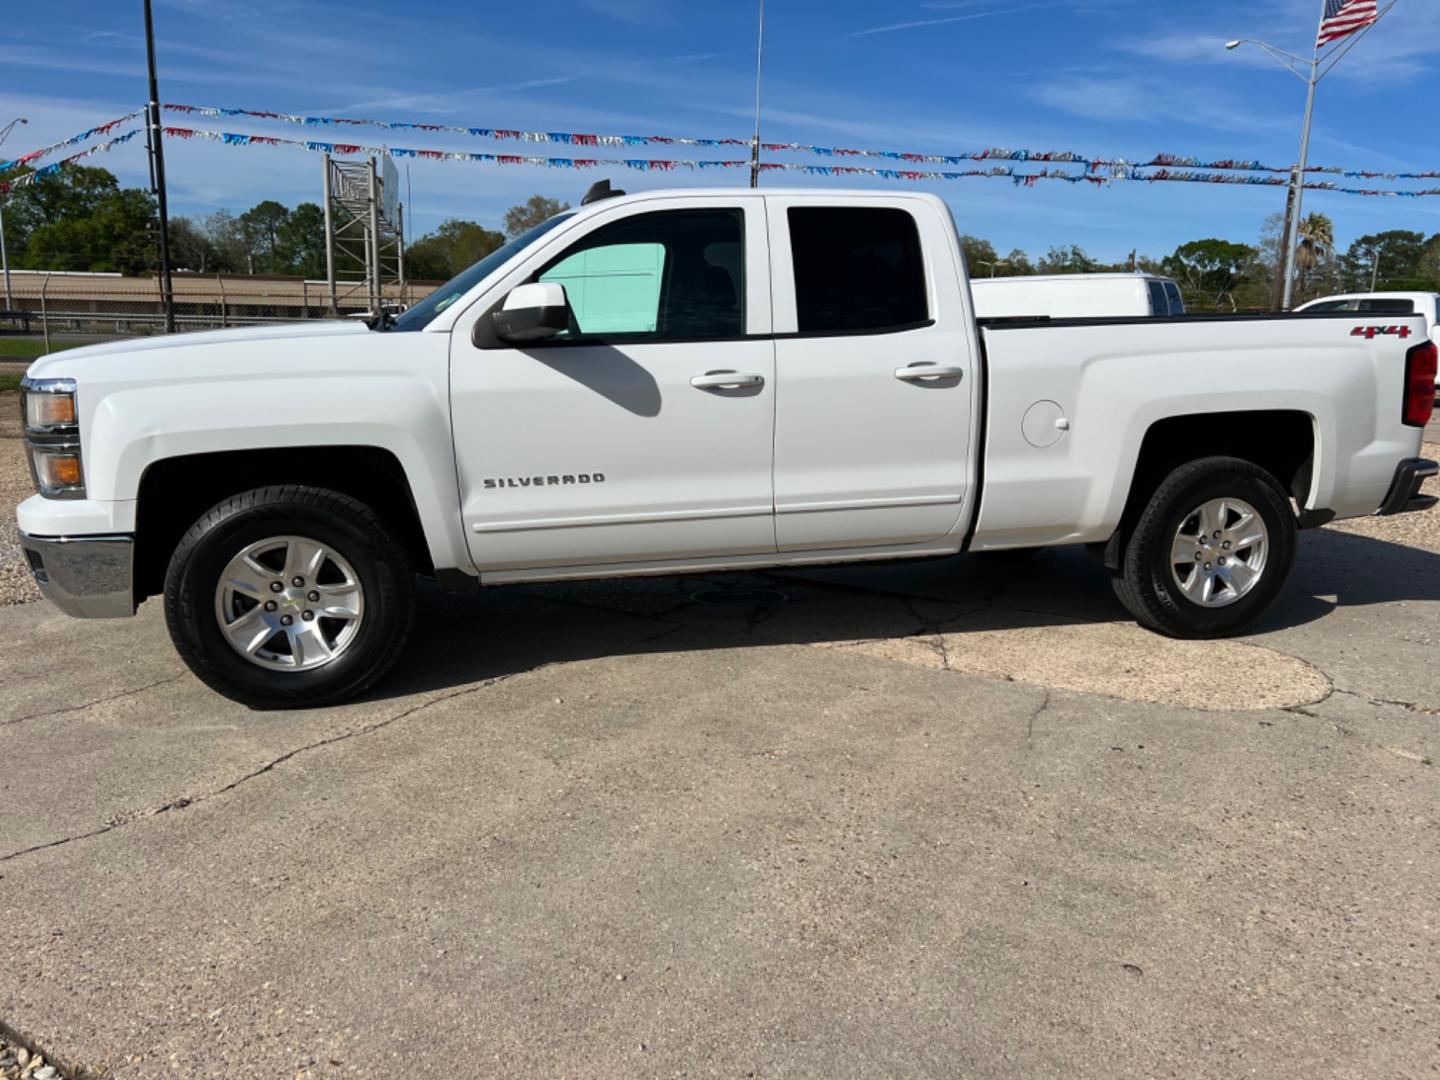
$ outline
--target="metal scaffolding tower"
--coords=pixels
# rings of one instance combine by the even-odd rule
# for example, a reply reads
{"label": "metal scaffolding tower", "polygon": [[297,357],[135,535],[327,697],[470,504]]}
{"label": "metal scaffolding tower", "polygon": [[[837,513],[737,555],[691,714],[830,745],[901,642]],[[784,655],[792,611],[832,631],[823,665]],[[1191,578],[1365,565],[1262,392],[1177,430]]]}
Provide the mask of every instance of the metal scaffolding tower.
{"label": "metal scaffolding tower", "polygon": [[391,159],[384,158],[382,173],[374,156],[363,162],[335,160],[328,153],[323,158],[327,280],[331,314],[338,316],[343,303],[353,307],[363,297],[372,316],[379,314],[385,302],[401,300],[405,284],[403,208],[398,199],[400,188],[398,175]]}

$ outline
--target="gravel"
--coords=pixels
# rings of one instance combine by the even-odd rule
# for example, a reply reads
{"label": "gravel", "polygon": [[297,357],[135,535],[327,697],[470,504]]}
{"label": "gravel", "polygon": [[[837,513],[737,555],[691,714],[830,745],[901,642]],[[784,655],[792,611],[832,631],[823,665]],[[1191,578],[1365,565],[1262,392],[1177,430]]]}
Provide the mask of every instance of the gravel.
{"label": "gravel", "polygon": [[0,1080],[56,1080],[60,1075],[57,1069],[46,1061],[43,1055],[37,1053],[32,1055],[25,1047],[11,1043],[0,1033]]}
{"label": "gravel", "polygon": [[34,492],[33,482],[23,454],[18,401],[18,395],[13,392],[0,393],[0,607],[39,600],[40,594],[19,545],[14,516],[14,506]]}

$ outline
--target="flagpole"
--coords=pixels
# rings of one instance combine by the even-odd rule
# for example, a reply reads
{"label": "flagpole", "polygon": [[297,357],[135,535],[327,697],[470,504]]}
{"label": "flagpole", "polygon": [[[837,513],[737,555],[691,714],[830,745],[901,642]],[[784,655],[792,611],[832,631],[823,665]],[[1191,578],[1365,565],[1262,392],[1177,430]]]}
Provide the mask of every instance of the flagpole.
{"label": "flagpole", "polygon": [[1317,24],[1316,41],[1310,64],[1307,99],[1297,171],[1293,175],[1293,209],[1287,228],[1282,309],[1287,312],[1293,308],[1295,273],[1304,192],[1308,173],[1308,157],[1320,63],[1319,27],[1323,25],[1327,9],[1327,0],[1320,0],[1320,18]]}

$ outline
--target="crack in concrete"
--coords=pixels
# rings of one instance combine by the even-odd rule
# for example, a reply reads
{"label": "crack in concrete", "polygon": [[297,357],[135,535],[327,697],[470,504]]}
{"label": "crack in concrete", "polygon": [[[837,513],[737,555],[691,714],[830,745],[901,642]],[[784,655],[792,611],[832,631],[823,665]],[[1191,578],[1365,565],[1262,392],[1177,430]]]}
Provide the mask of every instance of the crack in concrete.
{"label": "crack in concrete", "polygon": [[522,671],[509,673],[472,685],[434,696],[407,708],[392,716],[289,750],[258,768],[215,790],[197,796],[184,796],[150,810],[113,816],[101,827],[15,851],[0,857],[0,864],[31,854],[102,835],[137,821],[151,819],[165,813],[183,809],[232,792],[244,784],[266,774],[299,755],[381,730],[439,704],[473,694],[524,675],[532,674],[552,665],[546,664]]}
{"label": "crack in concrete", "polygon": [[1334,692],[1348,696],[1358,698],[1373,706],[1388,706],[1401,708],[1420,715],[1440,717],[1440,708],[1394,699],[1376,698],[1364,693],[1336,687]]}
{"label": "crack in concrete", "polygon": [[188,675],[188,671],[182,671],[171,676],[152,682],[140,687],[121,692],[78,705],[21,716],[0,721],[0,726],[9,726],[33,720],[55,717],[88,710],[97,706],[140,695],[150,690],[179,681]]}
{"label": "crack in concrete", "polygon": [[1052,693],[1051,689],[1046,689],[1040,704],[1030,715],[1027,722],[1027,729],[1026,740],[1028,746],[1033,740],[1035,723],[1050,707],[1052,699]]}

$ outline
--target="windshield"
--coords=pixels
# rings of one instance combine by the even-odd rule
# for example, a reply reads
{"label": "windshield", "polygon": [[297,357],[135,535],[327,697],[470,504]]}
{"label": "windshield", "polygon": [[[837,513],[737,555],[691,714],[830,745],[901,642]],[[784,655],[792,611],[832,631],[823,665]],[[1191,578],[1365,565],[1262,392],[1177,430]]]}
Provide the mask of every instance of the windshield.
{"label": "windshield", "polygon": [[506,262],[572,216],[572,212],[551,217],[487,255],[438,288],[426,298],[397,317],[391,325],[391,330],[414,331],[422,329],[436,317],[459,300],[478,283]]}

